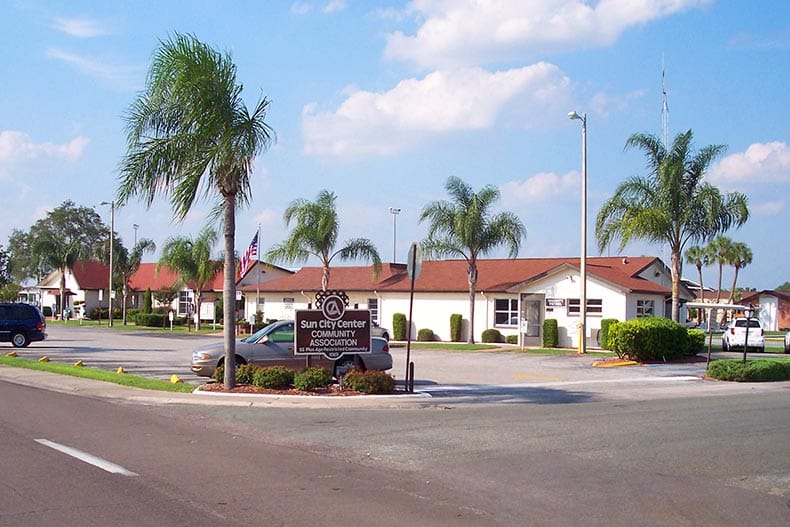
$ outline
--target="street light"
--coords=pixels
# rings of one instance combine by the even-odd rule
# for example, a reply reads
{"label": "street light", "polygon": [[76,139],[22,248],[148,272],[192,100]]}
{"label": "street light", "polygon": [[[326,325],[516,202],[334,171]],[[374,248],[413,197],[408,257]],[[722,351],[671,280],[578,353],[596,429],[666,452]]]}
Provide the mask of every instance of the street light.
{"label": "street light", "polygon": [[136,246],[137,242],[137,232],[140,226],[138,226],[140,225],[135,223],[133,224],[134,234],[134,246],[132,247]]}
{"label": "street light", "polygon": [[109,235],[109,271],[108,300],[108,320],[109,327],[113,327],[112,300],[113,274],[113,260],[114,216],[115,202],[113,201],[109,202],[103,201],[101,205],[111,205],[111,223]]}
{"label": "street light", "polygon": [[587,113],[580,115],[574,111],[570,111],[567,116],[572,120],[580,120],[582,123],[582,184],[581,207],[581,246],[580,267],[581,281],[580,318],[579,353],[586,353],[586,333],[587,327],[586,318],[587,274],[586,270],[587,248],[587,163],[586,155],[587,151]]}
{"label": "street light", "polygon": [[389,207],[389,211],[393,216],[393,263],[396,263],[396,221],[397,215],[401,213],[402,209],[394,207]]}

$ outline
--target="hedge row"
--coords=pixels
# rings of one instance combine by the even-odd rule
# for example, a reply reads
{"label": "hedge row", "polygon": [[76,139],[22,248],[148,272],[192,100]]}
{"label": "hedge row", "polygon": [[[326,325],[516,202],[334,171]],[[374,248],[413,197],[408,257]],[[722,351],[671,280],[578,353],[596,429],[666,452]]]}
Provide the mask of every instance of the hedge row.
{"label": "hedge row", "polygon": [[790,380],[790,361],[784,360],[776,360],[764,359],[750,360],[744,363],[739,359],[716,360],[709,364],[707,371],[708,376],[721,380],[744,382],[767,381],[779,381]]}
{"label": "hedge row", "polygon": [[620,358],[639,361],[671,360],[676,359],[684,355],[693,355],[701,351],[704,346],[704,332],[695,333],[693,329],[691,333],[684,326],[669,319],[658,317],[646,317],[627,321],[614,323],[609,325],[607,337],[607,344]]}

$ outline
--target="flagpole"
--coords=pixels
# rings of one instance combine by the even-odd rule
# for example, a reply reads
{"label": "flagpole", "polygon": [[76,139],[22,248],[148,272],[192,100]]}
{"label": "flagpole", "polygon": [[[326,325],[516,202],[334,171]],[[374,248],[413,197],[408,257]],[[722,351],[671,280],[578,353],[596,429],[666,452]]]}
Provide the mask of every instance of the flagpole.
{"label": "flagpole", "polygon": [[259,222],[258,227],[258,232],[257,236],[258,242],[258,246],[256,250],[256,266],[257,270],[256,291],[256,300],[255,313],[257,314],[260,304],[260,260],[259,256],[261,244],[261,240],[260,233],[261,229],[261,225]]}

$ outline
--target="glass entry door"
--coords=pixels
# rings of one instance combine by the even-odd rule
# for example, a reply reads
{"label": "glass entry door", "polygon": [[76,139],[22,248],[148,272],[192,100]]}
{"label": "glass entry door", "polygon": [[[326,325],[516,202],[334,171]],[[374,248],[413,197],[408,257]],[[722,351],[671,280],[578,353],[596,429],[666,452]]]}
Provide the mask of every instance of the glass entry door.
{"label": "glass entry door", "polygon": [[542,321],[542,308],[543,300],[542,296],[525,294],[521,294],[521,331],[526,338],[539,338],[541,333]]}

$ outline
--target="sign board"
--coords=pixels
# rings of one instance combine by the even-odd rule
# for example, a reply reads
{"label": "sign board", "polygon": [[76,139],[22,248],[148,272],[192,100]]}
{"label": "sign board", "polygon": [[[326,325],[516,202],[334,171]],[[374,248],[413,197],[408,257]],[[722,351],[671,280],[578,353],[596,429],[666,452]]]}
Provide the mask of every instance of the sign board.
{"label": "sign board", "polygon": [[323,355],[330,359],[336,359],[347,353],[359,354],[371,352],[371,318],[369,310],[345,310],[345,302],[338,296],[330,295],[323,299],[321,310],[296,310],[295,315],[295,344],[294,351],[295,355]]}
{"label": "sign board", "polygon": [[422,262],[422,251],[418,243],[412,243],[410,247],[407,259],[407,274],[412,280],[416,280],[420,273]]}
{"label": "sign board", "polygon": [[565,307],[565,299],[563,298],[546,298],[545,305],[548,307]]}

